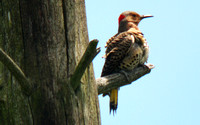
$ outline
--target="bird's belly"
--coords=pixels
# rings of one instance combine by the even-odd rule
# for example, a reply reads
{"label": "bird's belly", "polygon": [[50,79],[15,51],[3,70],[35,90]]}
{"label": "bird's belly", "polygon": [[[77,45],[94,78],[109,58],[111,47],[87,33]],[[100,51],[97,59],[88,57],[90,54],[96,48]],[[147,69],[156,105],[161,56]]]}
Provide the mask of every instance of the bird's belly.
{"label": "bird's belly", "polygon": [[140,64],[145,64],[143,63],[147,62],[149,51],[148,45],[147,47],[140,47],[136,45],[131,49],[129,50],[131,51],[129,51],[127,56],[123,59],[122,63],[120,63],[120,69],[131,70],[132,70],[138,66]]}
{"label": "bird's belly", "polygon": [[120,65],[121,70],[122,69],[131,70],[138,66],[140,64],[141,58],[143,53],[140,47],[134,47],[134,49],[131,49],[126,57],[125,57]]}
{"label": "bird's belly", "polygon": [[132,70],[133,69],[138,66],[139,62],[139,60],[136,56],[136,54],[134,58],[125,58],[121,64],[120,65],[120,69]]}

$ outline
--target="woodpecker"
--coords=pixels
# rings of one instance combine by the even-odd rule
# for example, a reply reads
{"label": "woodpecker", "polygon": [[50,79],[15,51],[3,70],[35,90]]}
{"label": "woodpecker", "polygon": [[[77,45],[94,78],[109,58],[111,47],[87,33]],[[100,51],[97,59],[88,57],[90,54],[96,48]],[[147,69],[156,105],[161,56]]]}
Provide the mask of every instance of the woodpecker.
{"label": "woodpecker", "polygon": [[[105,62],[102,72],[101,76],[103,77],[104,76],[123,71],[127,71],[132,70],[140,65],[144,65],[145,62],[147,62],[149,52],[149,48],[147,44],[146,40],[143,36],[142,32],[139,30],[138,25],[141,20],[145,18],[152,17],[154,16],[150,15],[139,15],[138,13],[131,11],[126,11],[122,13],[121,13],[118,19],[119,26],[118,31],[118,33],[109,39],[106,43],[106,51],[104,57],[106,59]],[[111,90],[110,93],[104,93],[104,95],[110,94],[110,114],[112,110],[114,115],[115,111],[116,112],[118,104],[118,88]],[[125,73],[126,77],[128,76]]]}

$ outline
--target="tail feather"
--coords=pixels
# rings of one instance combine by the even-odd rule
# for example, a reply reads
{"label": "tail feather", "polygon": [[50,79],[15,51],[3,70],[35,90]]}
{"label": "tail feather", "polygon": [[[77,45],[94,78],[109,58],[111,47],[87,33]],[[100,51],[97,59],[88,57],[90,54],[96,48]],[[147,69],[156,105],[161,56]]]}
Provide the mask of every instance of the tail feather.
{"label": "tail feather", "polygon": [[113,116],[115,112],[116,113],[117,108],[118,104],[118,89],[113,89],[112,91],[111,89],[110,96],[110,114],[112,110],[113,112]]}

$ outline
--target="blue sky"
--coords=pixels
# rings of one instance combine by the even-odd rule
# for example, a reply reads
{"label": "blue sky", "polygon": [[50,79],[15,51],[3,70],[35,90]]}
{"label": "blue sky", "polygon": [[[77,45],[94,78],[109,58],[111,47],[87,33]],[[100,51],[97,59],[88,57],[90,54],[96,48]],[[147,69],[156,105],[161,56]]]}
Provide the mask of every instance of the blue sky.
{"label": "blue sky", "polygon": [[102,125],[180,125],[200,125],[200,64],[199,66],[200,58],[200,42],[199,38],[200,34],[200,2],[197,0],[169,0],[165,1],[157,0],[101,0],[86,0],[87,24],[88,22],[89,40],[96,39],[100,41],[98,45],[102,51],[93,61],[95,74],[96,78],[100,77],[101,71],[105,60],[101,58],[105,52],[104,46],[107,40],[117,32],[118,28],[118,17],[123,11],[130,10],[137,12],[140,14],[151,14],[155,16],[153,18],[145,19],[139,24],[139,28],[144,34],[150,47],[150,56],[148,62],[155,65],[155,67],[150,74],[147,75],[127,86],[121,87],[119,93],[119,104],[117,112],[115,116],[109,114],[109,97],[105,97],[99,96],[101,116]]}

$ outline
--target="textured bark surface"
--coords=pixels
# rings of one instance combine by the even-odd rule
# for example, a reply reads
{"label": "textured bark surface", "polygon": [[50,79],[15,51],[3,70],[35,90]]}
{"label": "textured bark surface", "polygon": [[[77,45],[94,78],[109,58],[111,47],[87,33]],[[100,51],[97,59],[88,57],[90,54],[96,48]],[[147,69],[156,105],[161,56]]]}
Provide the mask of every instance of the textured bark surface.
{"label": "textured bark surface", "polygon": [[[75,69],[75,65],[77,65],[88,44],[88,36],[86,20],[85,8],[85,4],[84,0],[63,0],[64,4],[63,6],[64,12],[64,18],[66,21],[65,26],[66,32],[65,30],[66,35],[68,50],[67,54],[68,60],[68,76],[72,75]],[[93,70],[93,68],[92,63],[86,70],[81,80],[81,84],[80,88],[75,91],[75,96],[76,94],[77,98],[73,98],[69,93],[67,98],[71,98],[75,101],[70,101],[69,103],[75,102],[73,103],[74,107],[70,108],[71,107],[66,107],[66,113],[70,115],[67,116],[73,116],[72,120],[75,124],[96,125],[100,124],[100,118],[98,100],[98,93],[96,87]],[[76,104],[77,107],[75,107]]]}
{"label": "textured bark surface", "polygon": [[74,91],[69,83],[66,82],[74,72],[75,68],[78,63],[88,44],[88,37],[86,21],[85,6],[84,0],[14,0],[2,0],[0,3],[0,27],[0,47],[7,52],[22,69],[30,81],[34,89],[32,94],[29,98],[23,95],[19,86],[15,79],[1,63],[0,66],[0,124],[5,125],[23,124],[26,125],[66,125],[64,124],[73,125],[73,124],[80,125],[96,125],[100,124],[100,117],[97,91],[94,77],[92,64],[87,68],[81,80],[81,85]]}
{"label": "textured bark surface", "polygon": [[[141,77],[149,73],[150,73],[151,69],[155,68],[154,67],[154,65],[150,64],[146,64],[145,66],[141,66],[136,68],[131,71],[126,72],[125,70],[124,73],[126,73],[126,77],[125,74],[121,73],[116,73],[108,75],[104,77],[97,78],[96,81],[97,86],[98,90],[98,94],[108,93],[109,92],[113,89],[119,88],[119,87],[130,84],[134,81],[135,81]],[[128,80],[127,78],[128,76]]]}
{"label": "textured bark surface", "polygon": [[[4,125],[23,124],[27,124],[27,125],[32,123],[30,108],[29,106],[28,99],[23,96],[18,82],[16,80],[11,74],[5,66],[0,63],[0,125]],[[20,16],[19,1],[7,0],[1,0],[0,3],[0,47],[21,67],[23,67],[24,63],[23,62],[24,53],[22,35],[21,21]]]}

